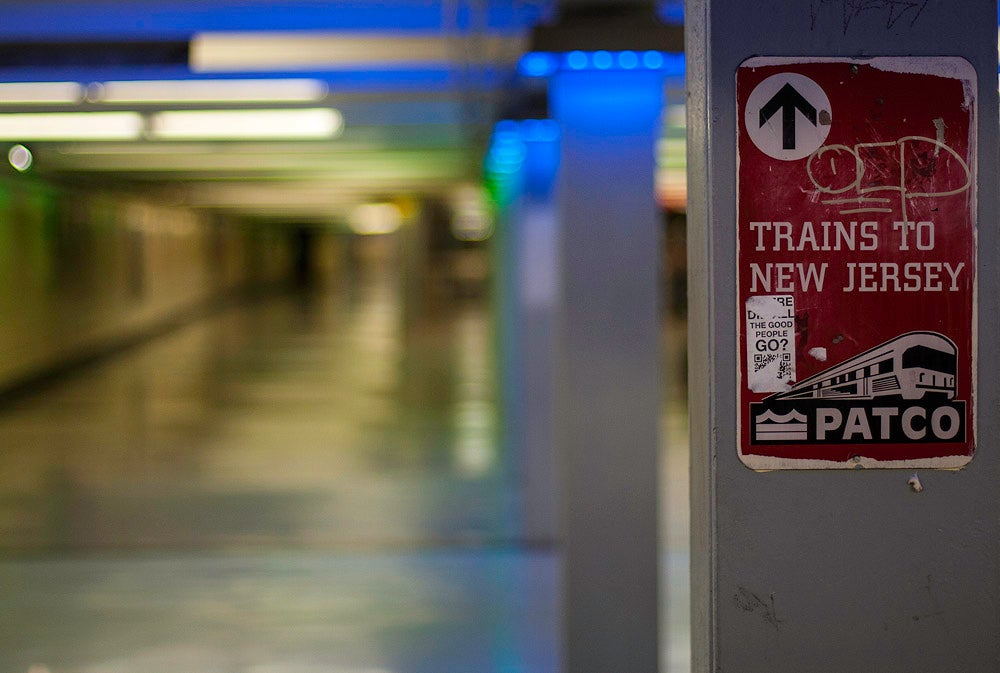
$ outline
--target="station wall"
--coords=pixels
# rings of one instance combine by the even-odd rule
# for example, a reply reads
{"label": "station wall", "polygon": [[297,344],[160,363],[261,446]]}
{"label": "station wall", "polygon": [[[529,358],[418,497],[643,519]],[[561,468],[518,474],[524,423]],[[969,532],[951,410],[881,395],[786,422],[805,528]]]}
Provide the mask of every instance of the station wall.
{"label": "station wall", "polygon": [[141,337],[247,291],[280,284],[291,278],[293,259],[291,239],[284,231],[121,193],[56,186],[32,180],[0,179],[0,392],[12,390],[43,375]]}

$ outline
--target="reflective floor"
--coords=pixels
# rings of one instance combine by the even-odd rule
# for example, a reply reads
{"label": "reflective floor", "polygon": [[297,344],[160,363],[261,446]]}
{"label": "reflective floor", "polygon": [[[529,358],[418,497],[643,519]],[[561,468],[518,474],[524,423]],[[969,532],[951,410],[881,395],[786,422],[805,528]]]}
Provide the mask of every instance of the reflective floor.
{"label": "reflective floor", "polygon": [[[274,297],[224,311],[67,378],[0,411],[0,673],[557,673],[559,553],[519,545],[519,490],[498,438],[493,331],[486,298],[466,299],[415,312],[403,302],[400,281],[385,268],[364,273],[336,292]],[[683,401],[664,404],[664,542],[664,658],[671,672],[687,669],[687,496]]]}

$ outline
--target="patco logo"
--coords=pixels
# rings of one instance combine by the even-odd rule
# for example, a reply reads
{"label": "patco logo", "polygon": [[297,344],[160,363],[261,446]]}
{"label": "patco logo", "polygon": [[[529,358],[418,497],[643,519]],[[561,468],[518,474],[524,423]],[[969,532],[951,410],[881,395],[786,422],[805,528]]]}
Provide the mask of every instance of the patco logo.
{"label": "patco logo", "polygon": [[955,400],[957,348],[950,339],[940,333],[919,331],[903,334],[795,384],[788,390],[751,405],[751,444],[801,444],[915,442],[956,442],[965,440],[965,401]]}

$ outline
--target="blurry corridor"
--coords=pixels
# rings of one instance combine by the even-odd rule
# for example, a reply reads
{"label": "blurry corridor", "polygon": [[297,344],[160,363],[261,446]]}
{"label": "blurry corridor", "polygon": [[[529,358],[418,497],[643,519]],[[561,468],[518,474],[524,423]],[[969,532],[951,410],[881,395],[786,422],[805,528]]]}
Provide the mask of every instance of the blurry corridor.
{"label": "blurry corridor", "polygon": [[[534,26],[555,15],[550,0],[469,2],[195,2],[10,2],[0,29],[7,60],[0,64],[0,135],[8,161],[0,169],[0,673],[562,673],[564,551],[555,525],[555,478],[552,446],[519,441],[516,403],[548,411],[551,400],[509,384],[528,366],[548,385],[558,348],[537,348],[535,361],[511,356],[510,330],[511,288],[522,264],[555,283],[556,239],[534,240],[531,259],[511,257],[510,193],[498,189],[486,155],[507,114],[548,117],[544,79],[519,69]],[[688,507],[685,376],[684,97],[680,53],[644,55],[668,89],[648,231],[663,224],[662,325],[660,598],[662,671],[688,671]],[[553,525],[540,536],[527,522],[538,511]],[[679,1],[666,8],[679,31]]]}
{"label": "blurry corridor", "polygon": [[[438,279],[416,309],[407,304],[395,237],[355,238],[338,283],[318,290],[261,293],[251,302],[237,302],[24,394],[9,396],[0,412],[0,545],[0,672],[204,671],[377,673],[552,672],[558,671],[558,548],[526,548],[520,543],[518,471],[501,442],[494,335],[488,292]],[[673,475],[665,533],[676,546],[662,562],[671,599],[667,616],[682,627],[686,620],[686,460],[681,413],[663,414],[678,450],[665,452],[664,471]],[[686,635],[671,635],[671,662],[686,664]]]}

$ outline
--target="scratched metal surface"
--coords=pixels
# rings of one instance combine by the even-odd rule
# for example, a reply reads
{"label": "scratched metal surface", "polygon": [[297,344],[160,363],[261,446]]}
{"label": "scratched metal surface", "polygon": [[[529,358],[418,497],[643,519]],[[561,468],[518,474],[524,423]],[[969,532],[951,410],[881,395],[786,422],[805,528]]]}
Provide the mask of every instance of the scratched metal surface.
{"label": "scratched metal surface", "polygon": [[[1000,670],[1000,574],[998,570],[998,483],[996,349],[990,348],[998,328],[997,275],[990,254],[997,249],[995,180],[997,175],[996,4],[991,2],[786,0],[747,3],[736,0],[708,0],[688,4],[689,130],[689,201],[691,280],[693,657],[695,671],[758,673],[781,671],[954,671],[991,673]],[[913,470],[804,471],[752,472],[738,461],[735,431],[736,340],[735,251],[736,192],[735,73],[739,63],[752,56],[890,56],[895,55],[945,55],[966,57],[979,73],[978,165],[979,279],[979,446],[973,463],[959,471],[919,470],[923,491],[917,494],[907,485]]]}

